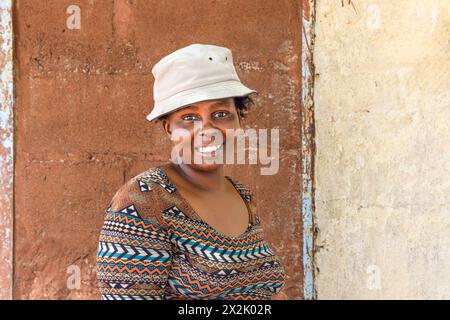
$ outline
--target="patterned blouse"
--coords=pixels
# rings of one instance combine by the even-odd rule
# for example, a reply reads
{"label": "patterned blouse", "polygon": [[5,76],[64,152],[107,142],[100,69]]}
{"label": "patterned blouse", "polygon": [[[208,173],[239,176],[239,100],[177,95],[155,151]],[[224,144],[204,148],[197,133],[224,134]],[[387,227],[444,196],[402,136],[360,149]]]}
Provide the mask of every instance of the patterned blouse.
{"label": "patterned blouse", "polygon": [[226,176],[242,197],[248,209],[250,220],[248,228],[244,233],[236,237],[225,236],[203,221],[184,198],[179,193],[162,168],[154,167],[132,178],[119,189],[106,209],[97,252],[97,277],[102,299],[150,299],[154,300],[169,299],[183,300],[188,299],[260,300],[269,299],[284,287],[285,271],[279,259],[271,249],[264,237],[263,229],[256,211],[255,197],[247,187],[230,177]]}

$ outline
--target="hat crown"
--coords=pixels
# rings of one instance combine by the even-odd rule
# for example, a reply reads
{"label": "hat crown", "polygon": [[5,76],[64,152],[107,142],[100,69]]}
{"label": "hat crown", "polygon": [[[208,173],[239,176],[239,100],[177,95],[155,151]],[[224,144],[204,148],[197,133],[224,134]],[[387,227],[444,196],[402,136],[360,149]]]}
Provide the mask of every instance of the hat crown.
{"label": "hat crown", "polygon": [[213,45],[201,44],[191,44],[189,46],[179,49],[164,57],[153,67],[152,72],[155,79],[153,90],[155,102],[160,101],[172,96],[177,93],[202,86],[230,80],[240,81],[237,73],[234,67],[232,53],[230,49],[223,47]]}
{"label": "hat crown", "polygon": [[246,96],[258,92],[242,84],[234,67],[232,54],[230,49],[214,45],[202,44],[196,43],[177,50],[162,58],[152,69],[152,73],[155,79],[153,89],[154,107],[150,114],[147,115],[147,120],[151,121],[194,103],[204,101]]}

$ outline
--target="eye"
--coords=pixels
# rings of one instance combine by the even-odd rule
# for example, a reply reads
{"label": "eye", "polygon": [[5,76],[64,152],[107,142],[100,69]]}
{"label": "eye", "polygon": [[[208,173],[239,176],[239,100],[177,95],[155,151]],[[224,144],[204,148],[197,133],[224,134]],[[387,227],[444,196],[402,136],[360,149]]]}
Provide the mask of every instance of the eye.
{"label": "eye", "polygon": [[217,119],[219,119],[226,118],[229,114],[229,112],[227,111],[219,111],[215,113],[214,113],[213,117]]}
{"label": "eye", "polygon": [[183,120],[188,121],[196,121],[200,119],[195,115],[191,114],[186,114],[188,115],[184,115],[182,118]]}

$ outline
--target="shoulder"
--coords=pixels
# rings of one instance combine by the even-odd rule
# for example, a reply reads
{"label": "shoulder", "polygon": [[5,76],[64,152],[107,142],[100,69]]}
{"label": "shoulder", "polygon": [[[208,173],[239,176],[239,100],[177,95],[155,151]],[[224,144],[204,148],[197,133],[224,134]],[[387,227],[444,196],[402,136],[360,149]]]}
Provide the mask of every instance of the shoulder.
{"label": "shoulder", "polygon": [[249,202],[255,201],[255,194],[254,194],[249,186],[243,183],[239,180],[233,177],[227,176],[231,182],[232,182],[236,189],[239,193],[244,199],[245,200]]}
{"label": "shoulder", "polygon": [[137,217],[145,220],[154,219],[161,221],[161,215],[162,211],[169,207],[171,201],[170,195],[174,189],[172,185],[168,184],[158,167],[153,167],[138,174],[130,179],[119,188],[108,205],[107,211],[112,211],[119,212]]}
{"label": "shoulder", "polygon": [[257,213],[257,200],[256,195],[253,191],[248,185],[233,177],[227,176],[229,179],[233,184],[238,192],[241,196],[247,203],[250,209],[253,221],[258,223],[260,222],[259,217]]}

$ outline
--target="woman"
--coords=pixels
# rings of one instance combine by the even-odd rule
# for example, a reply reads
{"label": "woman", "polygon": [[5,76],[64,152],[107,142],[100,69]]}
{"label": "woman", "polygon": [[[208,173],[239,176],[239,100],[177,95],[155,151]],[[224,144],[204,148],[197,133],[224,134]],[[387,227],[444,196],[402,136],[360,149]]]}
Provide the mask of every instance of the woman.
{"label": "woman", "polygon": [[[241,83],[234,68],[231,52],[228,48],[201,44],[194,44],[178,50],[160,60],[151,71],[155,77],[154,92],[155,103],[152,112],[146,117],[150,121],[159,121],[170,138],[176,131],[185,133],[183,155],[161,166],[153,167],[131,179],[119,189],[109,204],[100,237],[97,258],[97,273],[102,299],[271,299],[284,287],[285,273],[283,266],[266,241],[256,208],[255,195],[244,185],[223,173],[223,164],[209,161],[223,151],[229,139],[233,139],[235,130],[240,128],[241,120],[252,101],[249,95],[256,92]],[[218,133],[222,139],[211,141],[211,136],[205,133],[209,130]],[[185,158],[186,149],[191,156]],[[192,161],[196,157],[202,161]]]}

